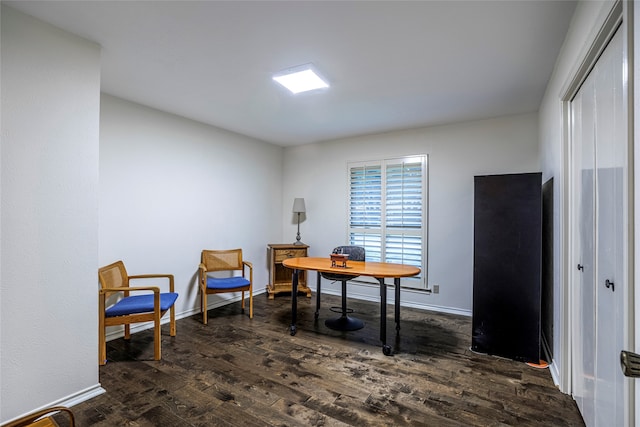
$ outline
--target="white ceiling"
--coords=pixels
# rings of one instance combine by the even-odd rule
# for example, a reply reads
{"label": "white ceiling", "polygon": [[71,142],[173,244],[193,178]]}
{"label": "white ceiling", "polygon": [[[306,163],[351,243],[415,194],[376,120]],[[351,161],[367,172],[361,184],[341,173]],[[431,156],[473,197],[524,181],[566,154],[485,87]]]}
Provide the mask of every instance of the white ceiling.
{"label": "white ceiling", "polygon": [[[2,1],[10,6],[102,45],[102,92],[276,144],[288,146],[366,134],[537,111],[576,3],[565,1],[478,1],[53,1]],[[312,61],[330,81],[331,89],[317,93],[291,95],[271,79],[271,73]]]}

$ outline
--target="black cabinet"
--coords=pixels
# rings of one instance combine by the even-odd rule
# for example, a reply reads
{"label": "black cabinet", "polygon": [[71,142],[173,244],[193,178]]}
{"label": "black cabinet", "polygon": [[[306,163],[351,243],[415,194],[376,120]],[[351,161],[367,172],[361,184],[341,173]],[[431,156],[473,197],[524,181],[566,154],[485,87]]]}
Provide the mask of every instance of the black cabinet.
{"label": "black cabinet", "polygon": [[516,360],[539,363],[540,359],[541,315],[541,255],[542,233],[542,190],[541,173],[476,176],[474,184],[474,259],[472,333],[472,351],[505,357]]}

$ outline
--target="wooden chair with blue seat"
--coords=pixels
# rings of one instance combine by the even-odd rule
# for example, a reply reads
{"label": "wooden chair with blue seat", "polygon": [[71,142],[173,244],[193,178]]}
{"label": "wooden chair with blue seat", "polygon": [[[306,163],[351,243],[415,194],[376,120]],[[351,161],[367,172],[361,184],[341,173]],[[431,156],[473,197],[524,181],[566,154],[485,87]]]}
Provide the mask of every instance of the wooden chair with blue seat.
{"label": "wooden chair with blue seat", "polygon": [[[340,308],[331,308],[332,311],[338,311],[341,313],[340,317],[326,320],[325,325],[331,329],[342,331],[354,331],[364,327],[364,323],[362,320],[349,316],[354,310],[347,308],[347,281],[354,279],[357,275],[340,274],[334,273],[323,272],[319,275],[328,280],[335,281],[340,281],[342,286],[342,303]],[[365,248],[358,246],[347,245],[349,246],[339,246],[333,249],[332,253],[337,254],[348,254],[348,261],[365,261],[366,255]],[[318,316],[320,292],[320,280],[318,284],[317,296],[318,300],[317,305],[316,320]]]}
{"label": "wooden chair with blue seat", "polygon": [[201,309],[203,316],[203,322],[206,326],[208,322],[208,312],[207,295],[213,294],[237,292],[241,292],[241,303],[242,313],[244,313],[245,307],[245,292],[249,293],[249,317],[253,318],[253,296],[252,292],[253,274],[253,266],[251,262],[243,260],[242,249],[227,249],[223,250],[203,250],[201,254],[201,262],[199,266],[199,284],[201,296]]}
{"label": "wooden chair with blue seat", "polygon": [[[99,363],[103,366],[106,362],[106,327],[111,326],[124,325],[124,336],[125,340],[130,340],[130,325],[134,323],[147,322],[154,322],[154,360],[161,360],[161,319],[166,312],[170,310],[170,336],[176,336],[175,303],[179,295],[174,292],[174,276],[170,274],[158,274],[128,275],[123,261],[118,261],[109,265],[99,268],[98,274],[101,287],[99,294]],[[161,292],[159,286],[130,286],[130,281],[140,279],[167,279],[170,292]],[[119,294],[116,302],[107,307],[114,294]]]}

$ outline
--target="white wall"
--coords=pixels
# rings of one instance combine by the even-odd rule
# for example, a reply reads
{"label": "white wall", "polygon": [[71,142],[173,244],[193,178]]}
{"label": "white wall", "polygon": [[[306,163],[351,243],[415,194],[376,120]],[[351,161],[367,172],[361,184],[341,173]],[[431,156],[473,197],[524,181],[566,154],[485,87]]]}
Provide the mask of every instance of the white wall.
{"label": "white wall", "polygon": [[[290,213],[294,197],[305,197],[307,211],[306,218],[301,224],[302,241],[310,245],[310,256],[327,256],[333,247],[347,242],[347,162],[380,159],[406,155],[429,154],[429,232],[428,283],[440,285],[440,293],[428,295],[423,292],[403,291],[402,302],[407,305],[471,315],[472,304],[473,270],[473,177],[477,175],[539,171],[538,136],[537,114],[533,113],[486,120],[387,133],[286,148],[284,157],[283,218],[283,242],[295,241],[296,226],[295,217]],[[351,290],[349,296],[375,300],[379,299],[377,287],[362,286]],[[323,290],[339,292],[337,284],[323,283]],[[311,279],[310,286],[315,289],[315,279]]]}
{"label": "white wall", "polygon": [[563,277],[564,269],[562,237],[564,232],[562,219],[566,213],[564,185],[566,178],[563,153],[563,130],[561,96],[564,88],[573,77],[603,23],[607,13],[615,2],[609,1],[583,1],[579,2],[547,88],[539,111],[541,164],[544,180],[554,177],[554,312],[554,332],[552,373],[563,391],[568,391],[570,376],[568,369],[568,342],[570,338],[563,329],[567,324],[567,298],[568,286]]}
{"label": "white wall", "polygon": [[[129,274],[174,273],[176,290],[180,295],[176,305],[178,317],[200,311],[196,278],[201,250],[208,249],[242,248],[244,259],[254,263],[254,292],[263,292],[268,281],[266,244],[280,241],[281,225],[282,148],[103,94],[101,105],[100,142],[100,180],[99,255],[100,265],[105,265],[120,259],[124,261]],[[210,306],[217,306],[232,294],[222,294],[209,297]]]}
{"label": "white wall", "polygon": [[2,58],[1,75],[2,135],[1,180],[1,268],[0,291],[2,295],[0,313],[0,423],[43,406],[99,392],[97,357],[97,314],[96,272],[98,252],[98,160],[100,69],[100,51],[98,46],[59,30],[2,5],[1,40]]}

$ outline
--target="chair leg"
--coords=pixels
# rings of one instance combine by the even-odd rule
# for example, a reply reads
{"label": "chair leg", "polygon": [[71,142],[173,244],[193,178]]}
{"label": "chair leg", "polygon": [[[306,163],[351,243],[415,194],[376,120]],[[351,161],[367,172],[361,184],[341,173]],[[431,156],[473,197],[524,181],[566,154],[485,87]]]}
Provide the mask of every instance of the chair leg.
{"label": "chair leg", "polygon": [[245,309],[245,291],[242,291],[241,294],[241,311],[244,315]]}
{"label": "chair leg", "polygon": [[250,314],[250,319],[254,318],[253,317],[253,294],[251,288],[249,291],[249,302],[250,310],[249,308]]}
{"label": "chair leg", "polygon": [[175,303],[170,309],[170,336],[176,336],[176,330],[175,311]]}
{"label": "chair leg", "polygon": [[99,323],[100,323],[99,328],[99,365],[101,366],[106,364],[106,334],[103,317],[101,315]]}
{"label": "chair leg", "polygon": [[161,321],[160,323],[161,316],[161,312],[157,311],[154,316],[154,360],[161,360]]}
{"label": "chair leg", "polygon": [[131,336],[130,331],[130,326],[129,324],[125,324],[124,327],[124,339],[126,340],[130,340]]}
{"label": "chair leg", "polygon": [[201,305],[201,309],[203,316],[203,324],[207,326],[208,321],[207,310],[207,295],[206,291],[202,292],[201,299],[202,303]]}
{"label": "chair leg", "polygon": [[106,364],[106,337],[105,314],[105,296],[102,292],[99,296],[99,354],[98,354],[100,366]]}

